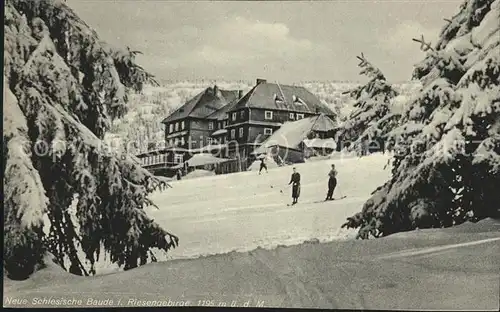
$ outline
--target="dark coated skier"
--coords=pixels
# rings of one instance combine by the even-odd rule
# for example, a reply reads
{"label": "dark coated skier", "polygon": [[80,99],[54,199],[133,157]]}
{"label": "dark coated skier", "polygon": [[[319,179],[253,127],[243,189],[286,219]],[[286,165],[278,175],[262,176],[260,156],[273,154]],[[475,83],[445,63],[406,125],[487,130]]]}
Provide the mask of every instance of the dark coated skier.
{"label": "dark coated skier", "polygon": [[300,195],[300,174],[297,172],[295,166],[293,169],[293,174],[291,175],[291,179],[289,183],[289,185],[292,184],[292,197],[293,201],[292,205],[297,203],[298,199]]}
{"label": "dark coated skier", "polygon": [[262,170],[265,169],[267,174],[267,171],[268,173],[267,166],[264,161],[264,158],[261,158],[260,168],[259,171],[259,175],[260,175]]}
{"label": "dark coated skier", "polygon": [[328,188],[328,192],[325,201],[328,200],[333,200],[333,194],[337,184],[337,178],[336,180],[337,172],[334,164],[332,164],[331,167],[332,168],[329,173]]}

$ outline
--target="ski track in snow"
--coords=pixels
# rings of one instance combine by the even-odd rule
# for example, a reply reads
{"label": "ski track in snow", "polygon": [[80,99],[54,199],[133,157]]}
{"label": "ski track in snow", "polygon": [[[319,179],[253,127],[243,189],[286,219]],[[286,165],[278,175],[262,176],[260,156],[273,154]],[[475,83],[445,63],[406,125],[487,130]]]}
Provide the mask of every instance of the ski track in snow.
{"label": "ski track in snow", "polygon": [[419,249],[407,250],[400,252],[393,253],[386,255],[384,255],[377,258],[381,260],[387,259],[407,257],[414,256],[429,254],[433,253],[437,253],[451,249],[470,246],[492,242],[500,240],[500,236],[495,238],[492,238],[475,241],[463,243],[431,247]]}

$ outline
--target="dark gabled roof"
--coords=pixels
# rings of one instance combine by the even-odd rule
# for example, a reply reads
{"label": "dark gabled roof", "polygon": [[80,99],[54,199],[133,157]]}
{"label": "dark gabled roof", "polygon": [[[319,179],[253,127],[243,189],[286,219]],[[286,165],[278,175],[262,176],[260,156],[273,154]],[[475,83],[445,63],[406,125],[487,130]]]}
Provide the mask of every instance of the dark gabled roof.
{"label": "dark gabled roof", "polygon": [[228,112],[238,103],[239,99],[237,98],[231,102],[218,110],[207,116],[206,118],[221,120],[225,119],[227,112]]}
{"label": "dark gabled roof", "polygon": [[238,98],[239,90],[225,90],[219,89],[215,86],[213,87],[209,87],[195,96],[163,120],[162,123],[165,123],[186,118],[186,117],[205,118]]}
{"label": "dark gabled roof", "polygon": [[308,113],[322,113],[328,115],[335,115],[335,113],[316,96],[305,88],[300,86],[283,85],[274,83],[263,82],[258,84],[253,88],[229,110],[232,111],[248,107],[251,108],[258,108],[274,110],[283,110]]}

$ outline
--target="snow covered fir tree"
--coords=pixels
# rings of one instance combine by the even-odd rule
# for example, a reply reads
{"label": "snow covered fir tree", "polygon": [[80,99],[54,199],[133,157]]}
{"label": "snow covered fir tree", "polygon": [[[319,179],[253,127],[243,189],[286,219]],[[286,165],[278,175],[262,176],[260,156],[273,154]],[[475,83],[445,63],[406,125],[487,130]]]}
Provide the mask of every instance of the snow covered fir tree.
{"label": "snow covered fir tree", "polygon": [[[26,279],[43,262],[44,254],[50,251],[57,263],[74,274],[87,275],[95,273],[94,265],[103,251],[116,263],[127,269],[155,260],[150,250],[157,248],[166,251],[178,244],[178,238],[163,229],[145,214],[143,207],[154,204],[146,197],[152,191],[165,188],[165,181],[153,176],[127,155],[118,155],[106,149],[101,140],[110,126],[110,121],[124,115],[129,92],[140,91],[144,84],[153,82],[153,77],[134,62],[135,51],[115,49],[100,41],[96,33],[61,1],[6,0],[5,5],[4,36],[4,134],[3,138],[4,166],[4,270],[11,279]],[[48,215],[48,225],[43,219]]]}
{"label": "snow covered fir tree", "polygon": [[398,94],[387,81],[381,70],[368,61],[362,53],[358,58],[361,62],[357,65],[362,69],[360,74],[371,78],[367,83],[347,92],[355,101],[354,110],[342,124],[336,134],[339,149],[345,148],[351,151],[356,151],[358,155],[366,155],[369,149],[378,150],[384,149],[385,137],[388,132],[396,125],[400,115],[391,109],[391,100],[398,95]]}
{"label": "snow covered fir tree", "polygon": [[359,228],[358,238],[378,237],[419,228],[447,227],[468,221],[474,221],[489,217],[499,216],[500,186],[500,0],[467,0],[460,6],[460,12],[451,18],[441,32],[439,40],[434,47],[423,38],[414,39],[427,54],[424,60],[415,67],[413,78],[421,80],[423,87],[411,100],[402,116],[398,127],[389,134],[396,141],[392,179],[372,193],[372,197],[365,203],[361,212],[348,219],[344,227]]}

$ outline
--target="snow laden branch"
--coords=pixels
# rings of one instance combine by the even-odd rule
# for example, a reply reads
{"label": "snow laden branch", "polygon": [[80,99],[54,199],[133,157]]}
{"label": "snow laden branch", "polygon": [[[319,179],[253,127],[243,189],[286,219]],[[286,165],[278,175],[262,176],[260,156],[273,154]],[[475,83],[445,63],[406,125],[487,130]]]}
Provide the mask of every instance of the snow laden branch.
{"label": "snow laden branch", "polygon": [[375,66],[367,60],[363,53],[357,57],[360,62],[358,66],[362,69],[360,74],[371,78],[367,83],[347,93],[357,101],[354,105],[355,109],[339,128],[337,135],[338,140],[342,147],[352,151],[356,151],[360,155],[365,155],[370,148],[379,150],[384,148],[385,135],[393,128],[399,117],[399,114],[392,111],[391,102],[398,94],[386,80],[382,72]]}
{"label": "snow laden branch", "polygon": [[359,228],[358,237],[363,238],[385,236],[397,232],[420,228],[445,227],[489,217],[498,217],[500,213],[498,206],[500,183],[500,147],[498,139],[500,135],[500,0],[468,0],[461,6],[461,10],[441,31],[440,39],[433,49],[423,38],[416,40],[428,53],[424,61],[416,66],[414,76],[422,82],[423,87],[412,99],[403,113],[398,126],[388,136],[401,138],[396,146],[391,180],[373,192],[372,196],[365,204],[361,212],[349,218],[343,227]]}
{"label": "snow laden branch", "polygon": [[[95,264],[102,252],[109,254],[112,261],[127,269],[155,260],[151,252],[152,247],[165,251],[177,246],[178,238],[164,230],[146,215],[144,208],[155,204],[147,197],[150,193],[168,187],[165,181],[153,176],[129,156],[106,148],[102,140],[111,120],[125,113],[129,92],[138,91],[147,83],[154,83],[152,76],[134,62],[137,51],[113,49],[100,41],[96,34],[64,4],[58,1],[34,1],[8,0],[5,9],[5,48],[4,87],[9,97],[4,100],[4,123],[9,124],[9,131],[4,131],[4,183],[6,187],[5,229],[6,233],[4,267],[11,278],[20,279],[27,278],[41,262],[45,251],[52,253],[57,263],[74,274],[87,275],[96,273]],[[44,225],[44,214],[49,221]]]}

